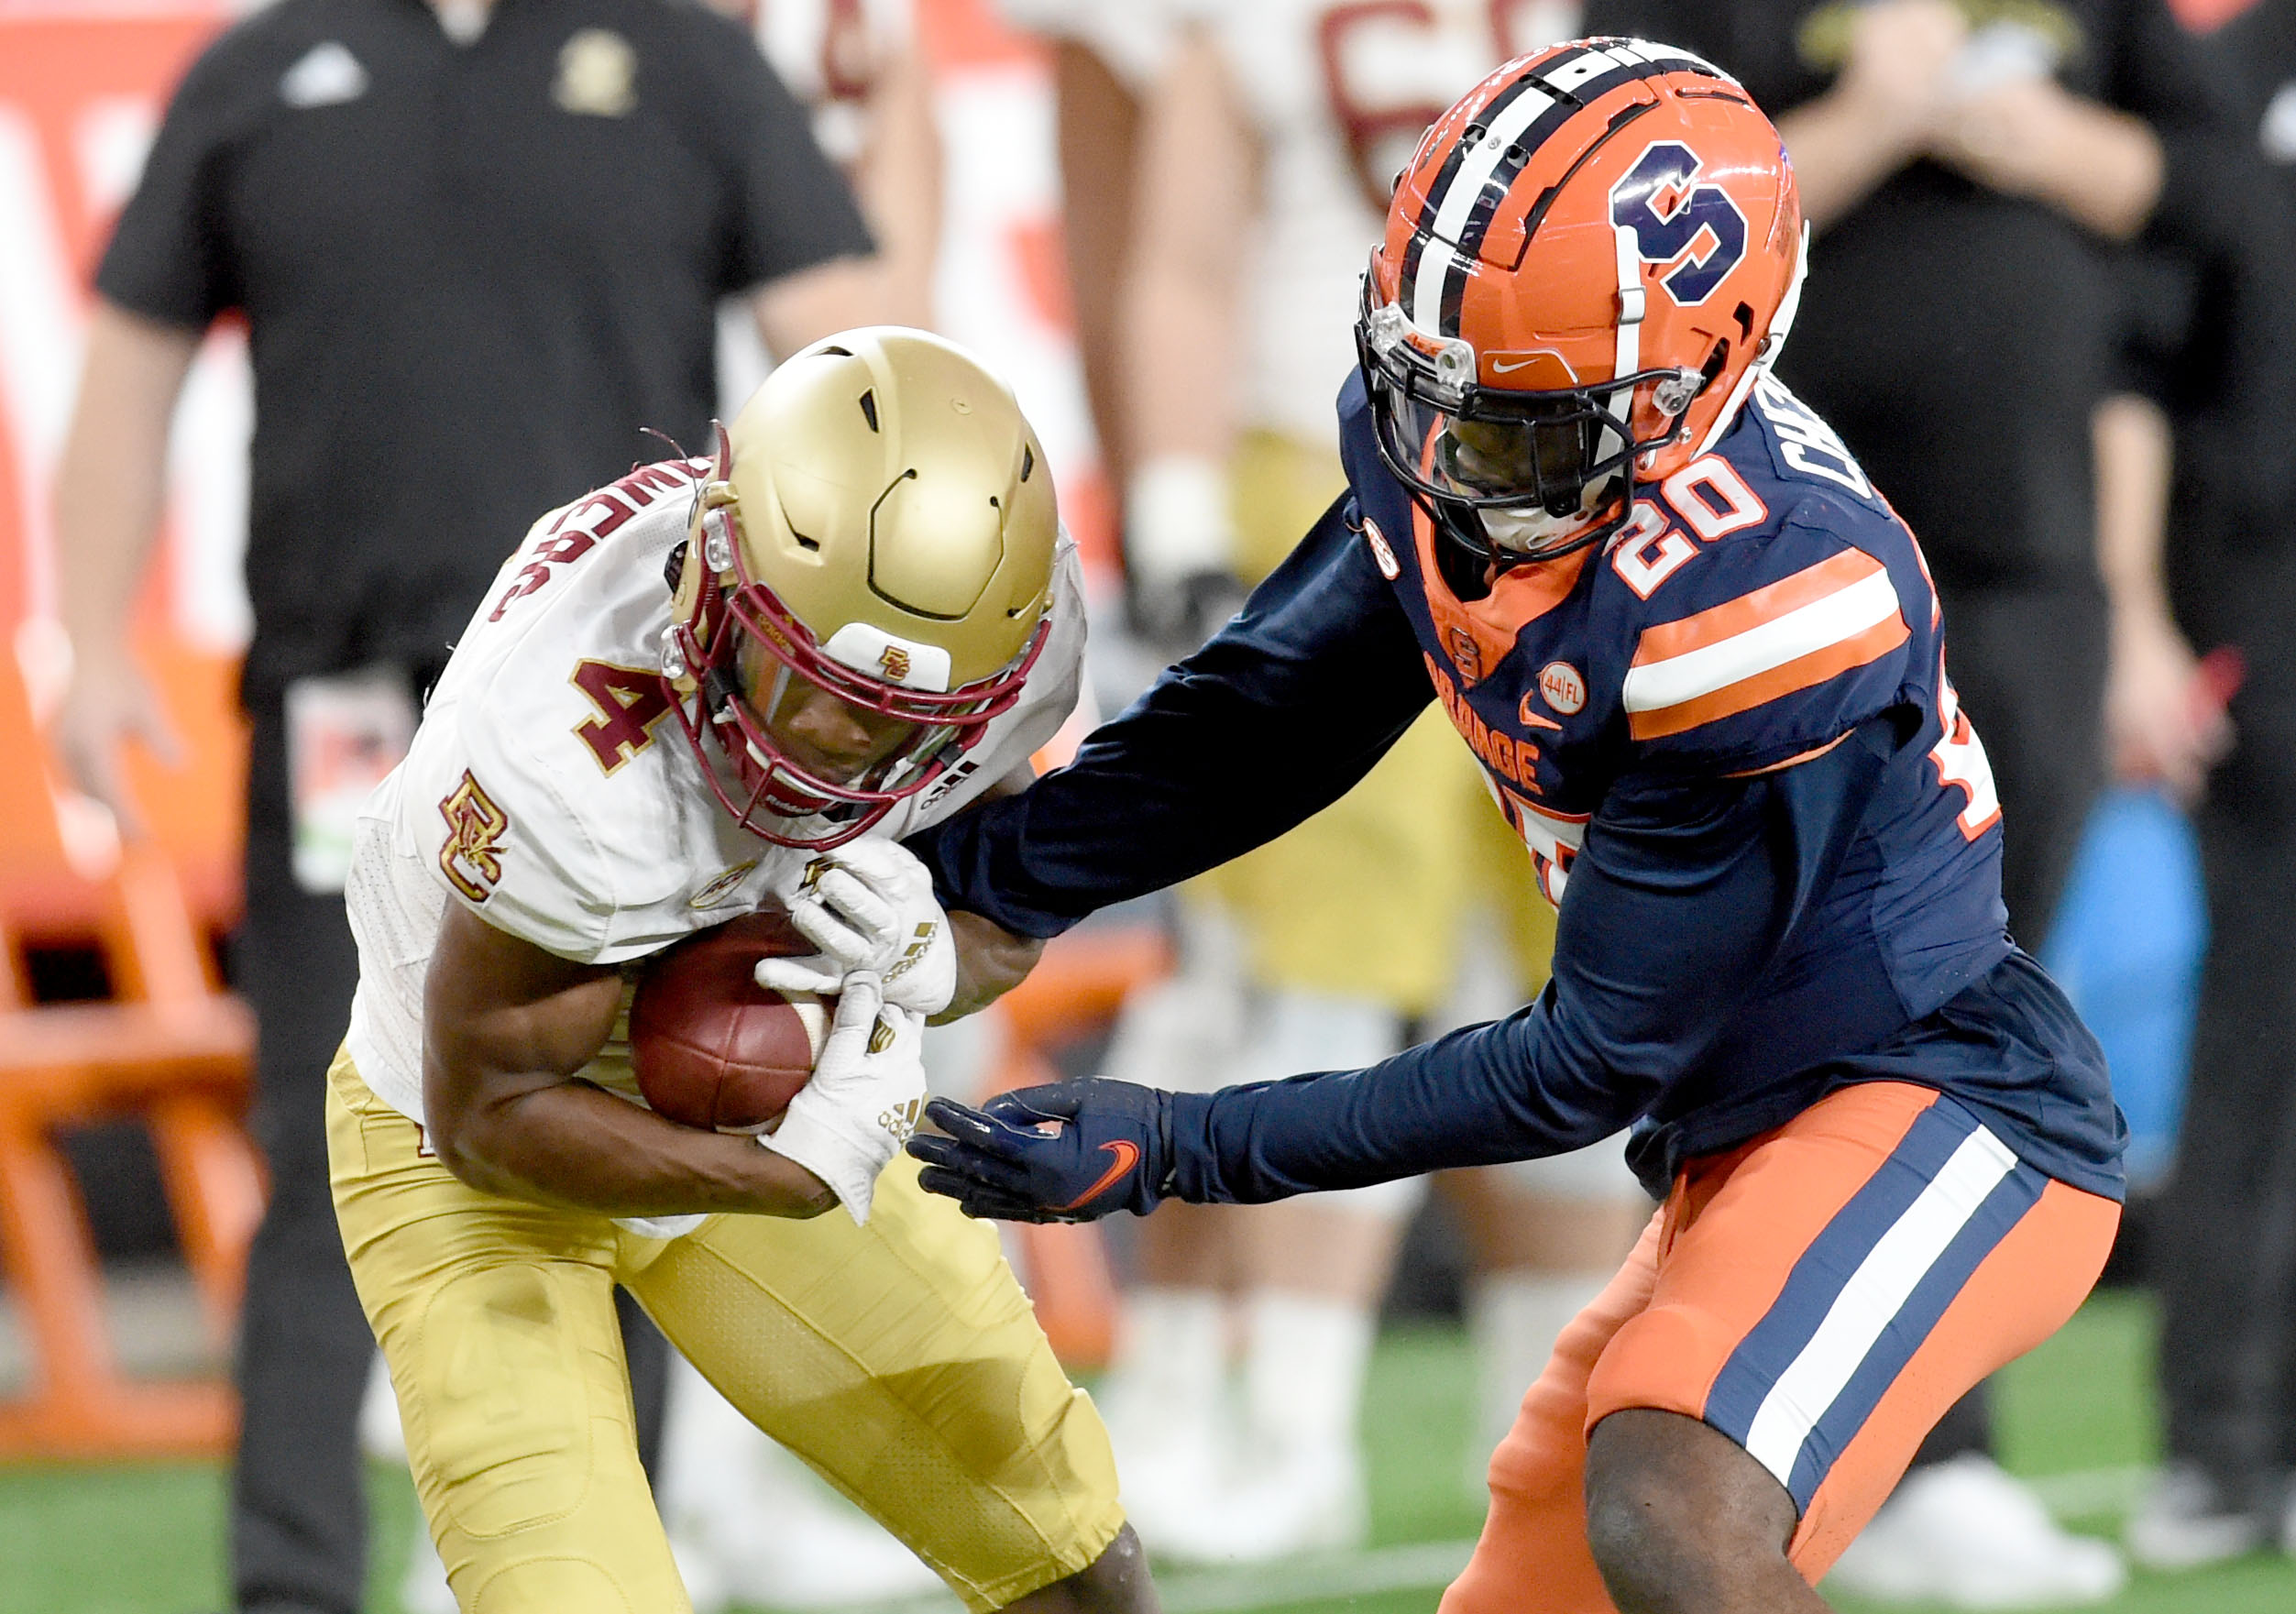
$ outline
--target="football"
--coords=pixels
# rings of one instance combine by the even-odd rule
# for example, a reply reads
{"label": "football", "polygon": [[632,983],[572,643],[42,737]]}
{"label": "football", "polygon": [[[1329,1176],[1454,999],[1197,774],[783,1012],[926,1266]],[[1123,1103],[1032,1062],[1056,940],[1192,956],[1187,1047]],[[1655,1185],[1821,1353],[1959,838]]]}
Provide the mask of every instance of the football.
{"label": "football", "polygon": [[785,995],[756,985],[752,970],[761,959],[807,954],[817,950],[791,925],[785,910],[775,904],[683,940],[651,960],[639,980],[630,1013],[629,1038],[635,1075],[645,1102],[666,1119],[694,1127],[750,1134],[770,1130],[809,1077],[827,1031],[824,1002],[807,994]]}

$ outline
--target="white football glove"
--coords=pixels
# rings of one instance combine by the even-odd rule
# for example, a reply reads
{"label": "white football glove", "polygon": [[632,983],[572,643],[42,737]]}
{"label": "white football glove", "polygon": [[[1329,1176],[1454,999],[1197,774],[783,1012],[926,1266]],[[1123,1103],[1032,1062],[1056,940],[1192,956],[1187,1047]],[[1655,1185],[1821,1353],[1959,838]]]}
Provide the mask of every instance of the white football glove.
{"label": "white football glove", "polygon": [[838,994],[853,972],[863,972],[881,977],[887,1005],[928,1017],[948,1007],[956,985],[956,954],[949,919],[933,895],[930,875],[916,857],[890,840],[863,839],[812,860],[796,889],[785,897],[794,926],[821,951],[811,956],[762,960],[753,970],[757,984],[773,991]]}
{"label": "white football glove", "polygon": [[777,1128],[758,1142],[806,1168],[833,1191],[857,1224],[866,1224],[877,1176],[915,1130],[927,1092],[920,1050],[923,1016],[883,1002],[883,983],[871,972],[845,974],[834,1019],[811,1078],[793,1099]]}

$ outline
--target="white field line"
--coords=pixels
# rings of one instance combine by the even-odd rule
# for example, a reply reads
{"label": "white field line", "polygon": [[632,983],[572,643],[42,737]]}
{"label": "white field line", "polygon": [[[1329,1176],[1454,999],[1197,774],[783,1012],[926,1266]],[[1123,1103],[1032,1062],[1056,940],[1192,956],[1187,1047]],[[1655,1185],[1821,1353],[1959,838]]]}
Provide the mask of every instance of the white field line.
{"label": "white field line", "polygon": [[[1311,1555],[1263,1565],[1160,1570],[1156,1578],[1166,1614],[1230,1614],[1271,1605],[1445,1586],[1465,1567],[1474,1544],[1470,1540],[1402,1544],[1359,1552]],[[2052,1514],[2061,1519],[2085,1520],[2127,1512],[2141,1495],[2156,1471],[2144,1466],[2067,1472],[2027,1481]],[[928,1597],[853,1609],[848,1614],[961,1614],[961,1606],[951,1597]]]}
{"label": "white field line", "polygon": [[2051,1513],[2060,1519],[2088,1519],[2109,1514],[2122,1514],[2133,1510],[2158,1471],[2146,1465],[2062,1473],[2031,1479],[2027,1482]]}
{"label": "white field line", "polygon": [[[1445,1586],[1465,1567],[1475,1543],[1465,1541],[1408,1543],[1365,1551],[1306,1555],[1270,1564],[1214,1568],[1163,1569],[1156,1574],[1157,1588],[1165,1614],[1225,1614],[1270,1605]],[[932,1596],[848,1609],[843,1614],[961,1614],[961,1605],[951,1597]]]}
{"label": "white field line", "polygon": [[1167,1614],[1217,1614],[1273,1604],[1446,1586],[1465,1567],[1475,1544],[1470,1541],[1400,1544],[1364,1552],[1303,1557],[1275,1565],[1173,1573],[1159,1576],[1158,1590]]}

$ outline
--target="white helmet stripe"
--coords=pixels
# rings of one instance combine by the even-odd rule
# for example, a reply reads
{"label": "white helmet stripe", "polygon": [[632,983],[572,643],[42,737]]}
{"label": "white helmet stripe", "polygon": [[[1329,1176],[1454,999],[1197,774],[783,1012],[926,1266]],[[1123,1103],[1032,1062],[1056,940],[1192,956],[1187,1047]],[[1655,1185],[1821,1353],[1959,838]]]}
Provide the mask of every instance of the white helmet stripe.
{"label": "white helmet stripe", "polygon": [[1423,245],[1412,293],[1411,313],[1414,324],[1430,335],[1441,334],[1445,289],[1457,257],[1446,241],[1429,237]]}
{"label": "white helmet stripe", "polygon": [[[1613,378],[1631,376],[1641,368],[1640,327],[1646,314],[1647,292],[1642,282],[1640,244],[1634,229],[1614,225],[1619,305]],[[1598,460],[1622,451],[1627,445],[1608,424],[1601,429],[1596,452]],[[1607,397],[1609,411],[1631,423],[1631,388],[1613,390]]]}

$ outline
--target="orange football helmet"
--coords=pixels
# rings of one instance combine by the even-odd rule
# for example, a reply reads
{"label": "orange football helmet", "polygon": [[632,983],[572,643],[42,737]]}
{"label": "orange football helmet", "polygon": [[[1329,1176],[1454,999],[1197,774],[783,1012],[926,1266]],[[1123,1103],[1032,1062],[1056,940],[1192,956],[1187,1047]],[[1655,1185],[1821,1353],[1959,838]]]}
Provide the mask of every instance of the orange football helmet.
{"label": "orange football helmet", "polygon": [[1636,485],[1660,480],[1706,450],[1730,424],[1790,325],[1807,257],[1795,175],[1776,130],[1734,79],[1691,53],[1637,39],[1593,38],[1559,45],[1501,66],[1432,126],[1399,180],[1366,281],[1357,338],[1382,457],[1445,533],[1493,566],[1552,558],[1603,540],[1630,517]]}

